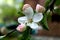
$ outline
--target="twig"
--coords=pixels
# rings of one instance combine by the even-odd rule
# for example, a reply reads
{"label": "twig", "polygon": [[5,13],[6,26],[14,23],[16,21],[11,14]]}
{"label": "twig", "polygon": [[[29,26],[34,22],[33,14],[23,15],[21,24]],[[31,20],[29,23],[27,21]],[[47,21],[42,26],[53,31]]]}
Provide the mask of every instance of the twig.
{"label": "twig", "polygon": [[9,35],[15,31],[17,30],[15,28],[14,30],[10,31],[5,37],[9,36]]}
{"label": "twig", "polygon": [[15,29],[11,31],[5,35],[1,36],[0,35],[0,40],[3,38],[7,37],[17,29]]}
{"label": "twig", "polygon": [[51,12],[52,10],[53,12],[54,6],[54,2],[55,4],[56,0],[52,0],[48,6],[46,8],[45,14],[48,10],[49,8]]}

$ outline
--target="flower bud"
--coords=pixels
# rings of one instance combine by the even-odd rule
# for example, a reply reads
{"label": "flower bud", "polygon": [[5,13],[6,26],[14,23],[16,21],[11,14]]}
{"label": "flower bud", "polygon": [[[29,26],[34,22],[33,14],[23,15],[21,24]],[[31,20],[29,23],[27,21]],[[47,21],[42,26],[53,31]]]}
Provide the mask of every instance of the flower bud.
{"label": "flower bud", "polygon": [[36,8],[36,12],[44,12],[45,10],[46,9],[42,6],[38,4],[37,4]]}
{"label": "flower bud", "polygon": [[7,35],[8,31],[6,27],[2,27],[1,29],[1,33],[5,35],[6,33]]}
{"label": "flower bud", "polygon": [[23,6],[23,10],[24,10],[29,7],[32,7],[28,4],[26,4]]}
{"label": "flower bud", "polygon": [[24,24],[20,24],[16,29],[20,32],[23,32],[25,29],[25,25]]}

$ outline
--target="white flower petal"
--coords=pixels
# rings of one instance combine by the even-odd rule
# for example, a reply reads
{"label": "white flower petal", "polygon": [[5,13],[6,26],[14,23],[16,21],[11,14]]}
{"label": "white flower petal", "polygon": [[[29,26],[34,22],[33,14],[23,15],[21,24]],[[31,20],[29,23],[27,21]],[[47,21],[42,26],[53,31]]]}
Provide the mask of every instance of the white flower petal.
{"label": "white flower petal", "polygon": [[29,25],[32,29],[38,29],[39,28],[38,24],[37,24],[33,22],[33,23]]}
{"label": "white flower petal", "polygon": [[42,13],[38,13],[36,14],[35,14],[33,18],[33,22],[38,22],[42,20],[43,18],[43,14]]}
{"label": "white flower petal", "polygon": [[27,17],[20,17],[19,19],[18,17],[18,22],[21,23],[26,23],[27,21]]}
{"label": "white flower petal", "polygon": [[29,20],[30,19],[31,19],[34,13],[32,8],[30,7],[26,8],[23,12],[23,14],[25,14]]}

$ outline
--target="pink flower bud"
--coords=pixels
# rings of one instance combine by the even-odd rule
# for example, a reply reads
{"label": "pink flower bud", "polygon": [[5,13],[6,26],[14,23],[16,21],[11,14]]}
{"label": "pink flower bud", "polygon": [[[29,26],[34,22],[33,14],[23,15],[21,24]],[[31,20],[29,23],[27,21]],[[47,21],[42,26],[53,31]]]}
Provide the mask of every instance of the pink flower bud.
{"label": "pink flower bud", "polygon": [[38,4],[37,4],[36,8],[36,12],[44,12],[45,10],[46,9],[42,6]]}
{"label": "pink flower bud", "polygon": [[26,4],[23,6],[23,10],[24,10],[29,7],[32,7],[28,4]]}
{"label": "pink flower bud", "polygon": [[23,32],[25,29],[25,25],[24,24],[20,24],[20,26],[19,24],[17,28],[16,28],[19,32]]}

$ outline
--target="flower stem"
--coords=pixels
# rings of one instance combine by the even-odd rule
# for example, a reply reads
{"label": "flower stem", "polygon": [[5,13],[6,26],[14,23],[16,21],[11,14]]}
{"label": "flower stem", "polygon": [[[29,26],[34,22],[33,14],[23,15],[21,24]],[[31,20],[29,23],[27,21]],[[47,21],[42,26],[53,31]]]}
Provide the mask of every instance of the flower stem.
{"label": "flower stem", "polygon": [[18,40],[30,40],[30,34],[32,29],[28,26],[27,25],[27,29],[23,32],[22,37]]}

